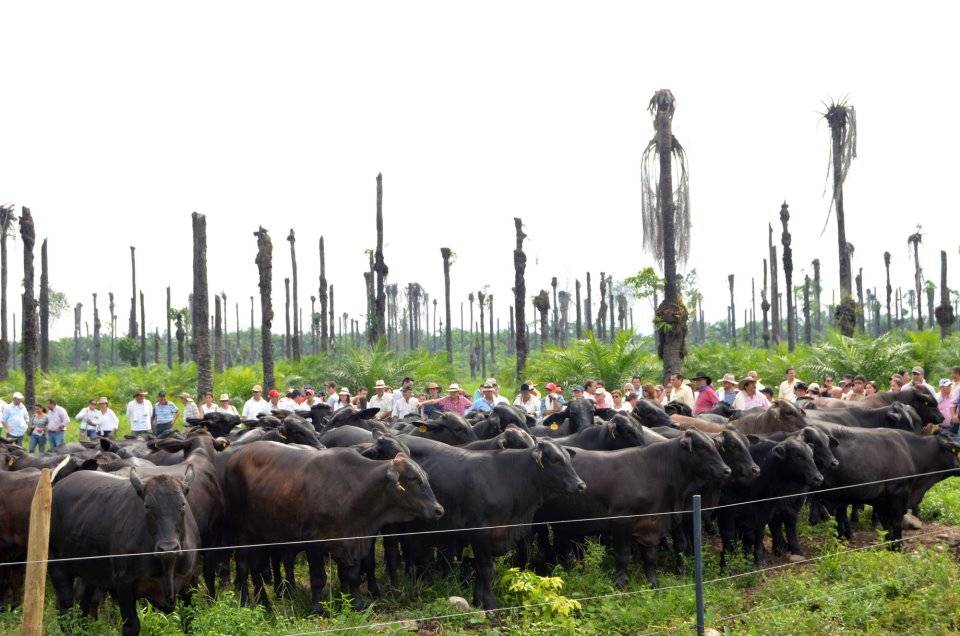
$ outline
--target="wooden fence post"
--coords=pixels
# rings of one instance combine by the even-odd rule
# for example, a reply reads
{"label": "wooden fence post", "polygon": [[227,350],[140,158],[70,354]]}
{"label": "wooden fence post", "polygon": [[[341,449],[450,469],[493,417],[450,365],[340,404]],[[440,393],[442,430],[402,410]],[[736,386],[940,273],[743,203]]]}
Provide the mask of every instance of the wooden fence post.
{"label": "wooden fence post", "polygon": [[43,468],[41,472],[31,507],[26,570],[21,631],[24,636],[42,636],[50,526],[52,499],[51,469]]}

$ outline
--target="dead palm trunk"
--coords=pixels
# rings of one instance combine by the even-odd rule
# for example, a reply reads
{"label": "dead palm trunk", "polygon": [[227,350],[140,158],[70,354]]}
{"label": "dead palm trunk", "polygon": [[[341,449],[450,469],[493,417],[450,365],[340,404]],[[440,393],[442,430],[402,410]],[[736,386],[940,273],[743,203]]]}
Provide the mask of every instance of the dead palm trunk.
{"label": "dead palm trunk", "polygon": [[523,240],[526,236],[522,229],[522,220],[518,217],[514,217],[516,241],[514,255],[515,276],[514,287],[514,319],[517,362],[516,363],[516,381],[522,383],[528,352],[527,332],[525,318],[525,274],[526,256],[523,250]]}
{"label": "dead palm trunk", "polygon": [[581,284],[578,278],[575,282],[575,308],[576,312],[575,317],[575,332],[577,340],[582,339],[582,317],[581,294]]}
{"label": "dead palm trunk", "polygon": [[159,365],[160,363],[160,337],[158,328],[155,328],[155,331],[153,335],[153,360],[154,364]]}
{"label": "dead palm trunk", "polygon": [[856,118],[854,108],[843,103],[832,103],[824,115],[831,129],[831,153],[833,181],[833,193],[831,207],[836,209],[838,237],[840,292],[840,304],[837,309],[837,324],[843,336],[853,336],[857,308],[853,307],[852,288],[852,276],[849,252],[845,229],[845,217],[843,193],[843,187],[852,159],[856,157]]}
{"label": "dead palm trunk", "polygon": [[782,255],[786,289],[787,311],[788,350],[791,352],[795,350],[796,342],[796,312],[794,300],[792,281],[793,266],[792,257],[791,236],[788,229],[789,215],[788,205],[784,201],[780,211],[780,217],[783,228],[781,238],[781,242],[783,249]]}
{"label": "dead palm trunk", "polygon": [[137,322],[137,312],[136,308],[137,298],[136,275],[135,252],[135,247],[130,245],[131,265],[132,283],[131,306],[129,318],[129,330],[128,334],[130,338],[136,340],[139,334]]}
{"label": "dead palm trunk", "polygon": [[95,292],[92,296],[93,302],[93,317],[94,325],[93,340],[94,358],[96,373],[99,375],[101,371],[101,339],[100,335],[101,327],[101,323],[99,317],[97,302],[97,295]]}
{"label": "dead palm trunk", "polygon": [[813,287],[815,302],[815,317],[814,328],[817,334],[822,334],[822,320],[821,291],[822,293],[820,270],[820,260],[815,258],[812,262],[814,272]]}
{"label": "dead palm trunk", "polygon": [[566,344],[569,330],[568,325],[570,297],[570,293],[564,290],[559,292],[560,316],[560,328],[559,332],[560,336],[559,344],[562,346]]}
{"label": "dead palm trunk", "polygon": [[480,337],[481,353],[480,357],[481,361],[481,375],[486,376],[485,335],[484,308],[484,303],[486,296],[481,290],[477,295],[480,317]]}
{"label": "dead palm trunk", "polygon": [[[255,263],[258,267],[261,310],[261,354],[264,377],[263,384],[265,389],[274,388],[276,384],[274,374],[273,355],[271,337],[271,327],[273,316],[271,293],[272,295],[272,243],[267,231],[261,226],[255,234],[258,248]],[[332,306],[332,286],[331,288],[331,308]]]}
{"label": "dead palm trunk", "polygon": [[316,295],[310,295],[311,305],[311,354],[315,356],[318,354],[318,335],[319,323],[318,316],[316,312]]}
{"label": "dead palm trunk", "polygon": [[[672,132],[672,118],[677,104],[670,90],[659,90],[651,99],[648,109],[654,116],[655,135],[644,152],[642,210],[645,248],[653,252],[656,260],[662,265],[664,276],[664,299],[656,309],[655,326],[658,337],[658,354],[662,361],[664,377],[674,372],[680,372],[687,352],[686,345],[688,314],[680,296],[677,267],[686,260],[689,249],[689,194],[685,151]],[[676,159],[679,176],[678,188],[674,189],[673,178],[674,159]]]}
{"label": "dead palm trunk", "polygon": [[283,349],[285,358],[289,360],[291,356],[290,303],[290,279],[288,278],[284,278],[285,297],[285,325],[284,344]]}
{"label": "dead palm trunk", "polygon": [[736,337],[736,318],[734,294],[734,274],[730,274],[728,277],[728,281],[730,296],[730,321],[731,343],[735,348],[737,344]]}
{"label": "dead palm trunk", "polygon": [[329,287],[330,321],[330,344],[331,350],[334,346],[335,342],[334,323],[335,325],[335,305],[334,286],[332,283]]}
{"label": "dead palm trunk", "polygon": [[763,272],[763,288],[761,292],[762,330],[762,336],[764,344],[764,348],[769,348],[771,337],[768,319],[768,313],[772,306],[767,299],[768,283],[768,264],[766,259],[764,259]]}
{"label": "dead palm trunk", "polygon": [[295,246],[295,234],[293,229],[291,228],[287,237],[290,246],[292,275],[292,298],[293,326],[292,335],[288,332],[288,339],[293,338],[290,347],[294,361],[300,361],[301,357],[301,346],[299,334],[300,327],[299,320],[298,285],[298,277]]}
{"label": "dead palm trunk", "polygon": [[191,339],[192,356],[197,365],[197,391],[198,401],[205,393],[213,391],[213,379],[211,367],[211,354],[209,336],[209,312],[206,251],[207,247],[206,234],[206,221],[204,215],[194,212],[192,216],[193,236],[193,291]]}
{"label": "dead palm trunk", "polygon": [[445,305],[445,340],[447,356],[447,362],[452,365],[453,362],[451,319],[450,276],[450,268],[452,252],[450,248],[445,247],[440,249],[443,262]]}
{"label": "dead palm trunk", "polygon": [[183,311],[177,311],[175,315],[175,322],[177,345],[177,359],[179,366],[185,363],[185,339],[186,333],[184,327],[184,315]]}
{"label": "dead palm trunk", "polygon": [[146,347],[145,324],[144,296],[142,291],[139,292],[140,308],[140,367],[146,367]]}
{"label": "dead palm trunk", "polygon": [[20,223],[20,232],[23,243],[23,257],[24,261],[23,276],[24,292],[22,296],[22,318],[23,322],[22,339],[22,366],[24,373],[24,402],[29,412],[32,412],[36,403],[35,386],[35,378],[37,358],[37,305],[34,294],[34,258],[33,253],[35,242],[35,232],[34,223],[29,208],[22,207]]}
{"label": "dead palm trunk", "polygon": [[941,251],[940,256],[941,265],[940,288],[940,303],[935,312],[936,321],[940,325],[941,337],[945,339],[951,335],[954,318],[953,308],[950,302],[950,291],[947,285],[947,256],[946,251]]}
{"label": "dead palm trunk", "polygon": [[173,367],[172,334],[171,328],[172,318],[171,313],[172,309],[171,304],[171,290],[169,286],[167,286],[166,291],[166,356],[168,369]]}
{"label": "dead palm trunk", "polygon": [[812,342],[812,327],[810,319],[810,289],[811,281],[809,275],[806,275],[804,280],[803,295],[804,333],[804,341],[806,345],[810,345]]}
{"label": "dead palm trunk", "polygon": [[222,326],[221,299],[219,295],[215,295],[214,312],[214,368],[216,373],[222,373],[224,369],[224,360],[223,341]]}
{"label": "dead palm trunk", "polygon": [[598,336],[599,339],[604,340],[606,337],[606,320],[607,304],[606,300],[607,280],[605,272],[601,271],[600,276],[600,284],[599,288],[600,294],[600,302],[596,321]]}
{"label": "dead palm trunk", "polygon": [[935,285],[930,281],[926,281],[924,286],[927,302],[927,310],[928,322],[932,328],[935,309],[934,307],[935,289]]}
{"label": "dead palm trunk", "polygon": [[538,310],[540,317],[540,331],[541,335],[540,342],[540,350],[542,351],[547,343],[548,337],[548,318],[550,306],[549,293],[545,290],[541,290],[539,294],[533,298],[534,307]]}
{"label": "dead palm trunk", "polygon": [[557,286],[558,284],[557,277],[551,277],[552,298],[553,302],[552,325],[553,340],[556,344],[560,342],[559,333],[559,305],[557,295]]}
{"label": "dead palm trunk", "polygon": [[770,255],[769,263],[771,287],[770,286],[771,296],[771,342],[775,346],[780,342],[780,322],[778,280],[777,257],[777,250],[772,239],[773,234],[772,225],[768,224],[768,244]]}
{"label": "dead palm trunk", "polygon": [[[385,263],[383,252],[383,225],[382,202],[382,174],[377,174],[377,208],[376,225],[377,243],[374,258],[374,271],[376,275],[376,291],[374,313],[375,317],[373,329],[375,340],[385,339],[385,308],[386,304],[385,295],[385,287],[388,274],[388,268]],[[449,311],[446,319],[449,326]]]}
{"label": "dead palm trunk", "polygon": [[751,346],[756,346],[756,296],[755,277],[751,277],[751,302],[749,336]]}
{"label": "dead palm trunk", "polygon": [[82,333],[81,329],[82,319],[82,303],[76,303],[74,310],[74,332],[73,355],[73,366],[76,370],[80,368],[81,360],[81,345],[80,341]]}
{"label": "dead palm trunk", "polygon": [[855,278],[858,308],[857,315],[857,319],[858,327],[861,332],[865,332],[865,319],[863,294],[862,273],[862,268],[860,268],[856,277]]}
{"label": "dead palm trunk", "polygon": [[608,307],[609,319],[609,327],[608,340],[612,342],[615,336],[616,329],[615,318],[615,307],[612,275],[607,275],[607,282]]}
{"label": "dead palm trunk", "polygon": [[490,353],[491,369],[495,368],[496,363],[495,356],[495,337],[496,335],[494,327],[494,317],[493,294],[488,294],[487,299],[488,305],[489,327]]}
{"label": "dead palm trunk", "polygon": [[40,359],[40,367],[43,372],[47,372],[49,368],[49,282],[47,250],[47,239],[43,239],[41,246],[41,271],[39,295]]}
{"label": "dead palm trunk", "polygon": [[913,247],[913,253],[915,268],[914,282],[916,299],[917,322],[918,330],[924,330],[924,323],[922,305],[922,294],[923,276],[919,261],[919,245],[922,241],[922,235],[918,226],[917,231],[908,237],[908,245]]}
{"label": "dead palm trunk", "polygon": [[11,357],[10,341],[8,341],[7,296],[8,263],[7,258],[7,239],[12,231],[12,225],[16,220],[13,205],[0,206],[0,379],[7,380]]}
{"label": "dead palm trunk", "polygon": [[590,271],[586,272],[586,298],[584,307],[587,324],[587,331],[594,331],[593,325],[592,308],[592,288]]}
{"label": "dead palm trunk", "polygon": [[470,310],[470,338],[471,344],[475,340],[474,328],[474,312],[473,307],[474,299],[474,295],[471,291],[468,295],[469,306]]}
{"label": "dead palm trunk", "polygon": [[[324,239],[322,235],[319,240],[320,271],[319,282],[318,296],[320,304],[320,348],[323,353],[327,353],[329,346],[328,325],[327,302],[328,297],[327,290],[327,283],[325,269],[325,254]],[[331,332],[332,330],[332,320],[331,322]],[[333,316],[331,311],[330,316]]]}
{"label": "dead palm trunk", "polygon": [[108,294],[109,304],[108,304],[110,315],[111,344],[110,349],[110,362],[111,366],[116,366],[116,333],[117,321],[115,312],[114,295],[111,291]]}

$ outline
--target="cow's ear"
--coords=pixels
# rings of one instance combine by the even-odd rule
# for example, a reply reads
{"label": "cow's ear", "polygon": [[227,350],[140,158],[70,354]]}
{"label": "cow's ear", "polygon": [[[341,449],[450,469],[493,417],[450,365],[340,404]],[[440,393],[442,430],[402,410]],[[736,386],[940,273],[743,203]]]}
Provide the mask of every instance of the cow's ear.
{"label": "cow's ear", "polygon": [[186,469],[184,475],[182,483],[182,487],[184,495],[188,493],[190,486],[196,475],[196,472],[193,465],[189,464]]}
{"label": "cow's ear", "polygon": [[565,408],[562,410],[551,414],[542,420],[542,426],[549,426],[554,423],[558,424],[566,420],[569,416],[568,410]]}
{"label": "cow's ear", "polygon": [[680,443],[681,447],[690,452],[694,451],[693,450],[693,434],[688,430],[683,433],[680,439],[681,439]]}
{"label": "cow's ear", "polygon": [[139,476],[137,472],[136,468],[131,468],[129,475],[129,479],[135,491],[140,498],[144,498],[144,485]]}
{"label": "cow's ear", "polygon": [[724,440],[722,434],[718,434],[711,436],[716,446],[718,451],[722,452],[724,448]]}
{"label": "cow's ear", "polygon": [[384,433],[382,430],[378,429],[373,429],[372,432],[372,436],[374,441],[377,441],[383,437],[384,437]]}
{"label": "cow's ear", "polygon": [[531,451],[532,457],[537,465],[542,469],[543,467],[543,441],[538,441],[534,446]]}
{"label": "cow's ear", "polygon": [[507,441],[505,437],[500,437],[497,441],[497,445],[500,449],[504,449],[507,448]]}
{"label": "cow's ear", "polygon": [[837,439],[832,436],[828,436],[829,444],[830,448],[835,448],[839,446],[839,443]]}
{"label": "cow's ear", "polygon": [[758,443],[761,441],[761,437],[757,435],[753,434],[747,434],[746,436],[748,441],[751,445],[754,444]]}
{"label": "cow's ear", "polygon": [[79,466],[79,470],[91,470],[95,471],[99,468],[99,464],[96,458],[90,458],[83,461]]}
{"label": "cow's ear", "polygon": [[775,446],[771,452],[774,457],[781,460],[785,458],[786,454],[786,450],[784,445],[781,443]]}
{"label": "cow's ear", "polygon": [[563,448],[571,458],[575,456],[576,455],[576,451],[575,449],[570,447],[564,446]]}

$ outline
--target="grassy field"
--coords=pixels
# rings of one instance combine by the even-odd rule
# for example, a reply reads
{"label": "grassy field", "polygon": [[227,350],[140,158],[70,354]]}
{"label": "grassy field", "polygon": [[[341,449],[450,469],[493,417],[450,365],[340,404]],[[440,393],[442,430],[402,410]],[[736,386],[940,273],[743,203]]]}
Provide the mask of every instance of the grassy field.
{"label": "grassy field", "polygon": [[[715,539],[708,538],[705,572],[706,584],[707,625],[729,634],[960,634],[960,479],[939,484],[930,492],[921,510],[925,528],[911,532],[902,552],[868,547],[883,539],[864,522],[852,545],[834,539],[833,523],[801,527],[801,539],[810,561],[798,564],[772,558],[768,565],[781,567],[760,574],[752,573],[752,563],[738,557],[720,570]],[[631,568],[631,585],[622,592],[611,587],[611,563],[601,545],[589,545],[585,560],[568,571],[558,567],[553,574],[558,580],[527,575],[520,579],[503,559],[498,565],[498,596],[504,608],[527,604],[533,607],[499,613],[492,619],[480,612],[436,619],[459,612],[446,601],[452,595],[469,597],[469,588],[454,577],[425,585],[411,583],[401,592],[388,594],[361,613],[342,609],[337,588],[328,589],[332,618],[308,617],[305,565],[298,565],[299,590],[292,599],[275,602],[273,612],[239,606],[232,592],[222,592],[216,600],[196,591],[191,604],[166,615],[142,604],[143,634],[195,634],[235,636],[261,634],[343,633],[432,634],[603,634],[692,633],[694,622],[694,594],[691,577],[673,577],[666,555],[661,564],[660,589],[654,591],[644,584],[639,568]],[[52,592],[48,594],[45,633],[114,634],[120,615],[109,601],[96,622],[71,613],[65,621],[57,620]],[[0,634],[18,634],[20,615],[18,611],[0,614]]]}

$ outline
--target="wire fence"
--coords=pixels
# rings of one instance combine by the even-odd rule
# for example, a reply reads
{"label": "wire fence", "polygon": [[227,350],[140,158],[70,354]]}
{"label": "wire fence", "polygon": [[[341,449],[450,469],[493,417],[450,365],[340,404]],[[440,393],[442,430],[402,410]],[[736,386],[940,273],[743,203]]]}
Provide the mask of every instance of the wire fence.
{"label": "wire fence", "polygon": [[[418,617],[413,617],[349,626],[338,626],[287,634],[284,636],[311,636],[319,634],[375,629],[413,623],[427,623],[470,616],[498,614],[552,605],[556,602],[542,602],[522,605],[516,605],[486,610],[482,609]],[[743,577],[760,575],[766,572],[782,569],[912,540],[941,533],[941,529],[894,540],[882,541],[859,547],[835,552],[805,559],[702,581],[704,586]],[[694,587],[698,584],[694,581],[688,583],[595,595],[571,599],[581,603],[616,598],[620,598]],[[732,620],[751,613],[793,605],[833,595],[848,593],[881,586],[887,582],[882,582],[859,588],[811,597],[776,605],[753,608],[747,611],[715,619],[716,623]],[[660,630],[642,634],[639,636],[653,636],[665,630]],[[681,625],[688,625],[693,621],[686,621]]]}
{"label": "wire fence", "polygon": [[[547,520],[458,528],[446,528],[340,537],[327,537],[219,546],[201,546],[190,548],[182,548],[179,552],[208,552],[300,546],[321,543],[367,540],[373,540],[379,537],[390,538],[476,532],[526,527],[611,521],[661,516],[694,514],[693,509],[554,520]],[[815,490],[794,493],[752,500],[703,507],[700,511],[705,512],[799,497],[805,497],[901,480],[912,479],[948,473],[958,473],[958,469],[951,468]],[[171,552],[151,551],[116,554],[108,554],[53,558],[42,560],[28,560],[0,562],[0,567],[28,565],[35,563],[58,563],[90,560],[167,555]]]}

